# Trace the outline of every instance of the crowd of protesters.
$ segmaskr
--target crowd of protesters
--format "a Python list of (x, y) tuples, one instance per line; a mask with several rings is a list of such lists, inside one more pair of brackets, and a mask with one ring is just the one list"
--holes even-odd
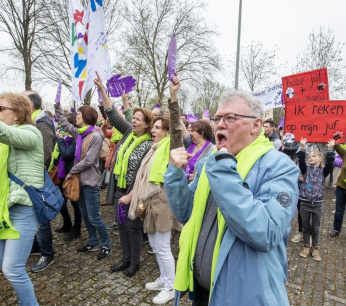
[[(264, 113), (260, 102), (249, 94), (235, 90), (227, 90), (221, 95), (216, 113), (211, 117), (208, 110), (204, 111), (200, 119), (195, 115), (180, 114), (178, 98), (180, 82), (177, 76), (170, 82), (168, 108), (165, 115), (159, 104), (152, 110), (144, 108), (133, 108), (124, 92), (122, 109), (117, 109), (107, 94), (98, 75), (94, 81), (101, 98), (99, 109), (103, 117), (91, 106), (83, 105), (76, 111), (63, 111), (60, 103), (56, 103), (54, 120), (42, 108), (42, 99), (36, 91), (26, 91), (20, 95), (8, 93), (0, 94), (0, 264), (3, 274), (11, 283), (17, 294), (20, 305), (38, 305), (32, 283), (24, 267), (30, 254), (41, 254), (40, 258), (30, 271), (38, 274), (54, 263), (54, 253), (51, 223), (39, 224), (29, 196), (23, 188), (8, 178), (8, 172), (16, 175), (26, 184), (41, 188), (44, 178), (44, 169), (50, 170), (57, 165), (60, 190), (64, 181), (78, 174), (81, 190), (79, 200), (74, 202), (65, 197), (61, 212), (63, 224), (54, 231), (64, 234), (64, 241), (80, 239), (83, 219), (89, 240), (75, 248), (77, 252), (98, 252), (97, 260), (105, 260), (112, 252), (108, 229), (117, 229), (121, 246), (121, 260), (109, 266), (109, 271), (133, 277), (139, 269), (143, 241), (148, 240), (159, 267), (159, 277), (144, 285), (146, 289), (159, 291), (153, 299), (153, 304), (163, 304), (174, 299), (176, 306), (183, 294), (188, 293), (193, 305), (289, 305), (285, 286), (287, 271), (286, 248), (290, 232), (290, 223), (298, 209), (299, 233), (290, 240), (295, 243), (304, 242), (299, 256), (306, 258), (311, 255), (316, 261), (322, 260), (319, 250), (319, 234), (326, 177), (338, 171), (339, 175), (334, 180), (336, 187), (336, 206), (334, 228), (329, 237), (340, 235), (346, 201), (346, 160), (345, 147), (331, 138), (324, 150), (318, 150), (304, 138), (299, 141), (291, 134), (286, 134), (270, 119), (263, 121)], [(106, 203), (114, 205), (114, 221), (107, 226), (100, 215), (100, 188), (107, 188)], [(181, 230), (179, 256), (176, 264), (171, 249), (171, 229)], [(73, 209), (73, 223), (68, 207)]]

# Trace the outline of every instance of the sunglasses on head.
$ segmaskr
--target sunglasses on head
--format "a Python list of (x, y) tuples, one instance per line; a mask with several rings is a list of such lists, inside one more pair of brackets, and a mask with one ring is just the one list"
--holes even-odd
[(12, 108), (4, 106), (0, 106), (0, 112), (2, 112), (2, 111), (7, 109), (12, 110)]

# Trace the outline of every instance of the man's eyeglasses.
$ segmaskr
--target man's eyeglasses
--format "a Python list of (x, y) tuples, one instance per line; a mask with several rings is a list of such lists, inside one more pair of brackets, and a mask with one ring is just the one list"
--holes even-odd
[(12, 110), (12, 108), (4, 106), (0, 106), (0, 112), (2, 112), (2, 111), (7, 109)]
[(236, 121), (237, 117), (250, 118), (258, 118), (254, 116), (250, 116), (238, 114), (225, 114), (227, 115), (219, 116), (214, 116), (211, 120), (216, 124), (218, 124), (221, 120), (222, 117), (224, 121), (224, 122), (229, 123), (234, 123)]

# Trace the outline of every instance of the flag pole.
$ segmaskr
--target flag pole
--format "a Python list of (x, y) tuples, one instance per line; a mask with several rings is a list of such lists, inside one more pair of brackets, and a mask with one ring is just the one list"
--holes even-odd
[(239, 10), (238, 25), (238, 29), (237, 46), (236, 64), (235, 82), (235, 89), (238, 89), (238, 85), (239, 69), (239, 65), (240, 49), (240, 45), (241, 27), (241, 23), (242, 5), (242, 0), (240, 0), (239, 3)]

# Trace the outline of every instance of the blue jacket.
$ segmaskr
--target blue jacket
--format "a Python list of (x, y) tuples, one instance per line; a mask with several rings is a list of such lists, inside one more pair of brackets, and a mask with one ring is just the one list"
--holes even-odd
[[(227, 225), (222, 241), (217, 262), (210, 301), (210, 305), (218, 306), (223, 305), (289, 305), (285, 284), (287, 277), (287, 267), (286, 248), (290, 227), (290, 222), (295, 214), (298, 197), (298, 182), (299, 171), (297, 166), (284, 154), (273, 149), (260, 158), (254, 165), (243, 182), (236, 170), (236, 163), (233, 159), (227, 158), (216, 160), (216, 156), (225, 152), (219, 152), (206, 158), (196, 165), (197, 174), (195, 179), (189, 186), (182, 170), (170, 164), (164, 178), (166, 192), (170, 207), (179, 221), (185, 224), (189, 219), (192, 209), (194, 195), (203, 163), (206, 163), (206, 171), (212, 193)], [(176, 302), (180, 296), (178, 292)]]

